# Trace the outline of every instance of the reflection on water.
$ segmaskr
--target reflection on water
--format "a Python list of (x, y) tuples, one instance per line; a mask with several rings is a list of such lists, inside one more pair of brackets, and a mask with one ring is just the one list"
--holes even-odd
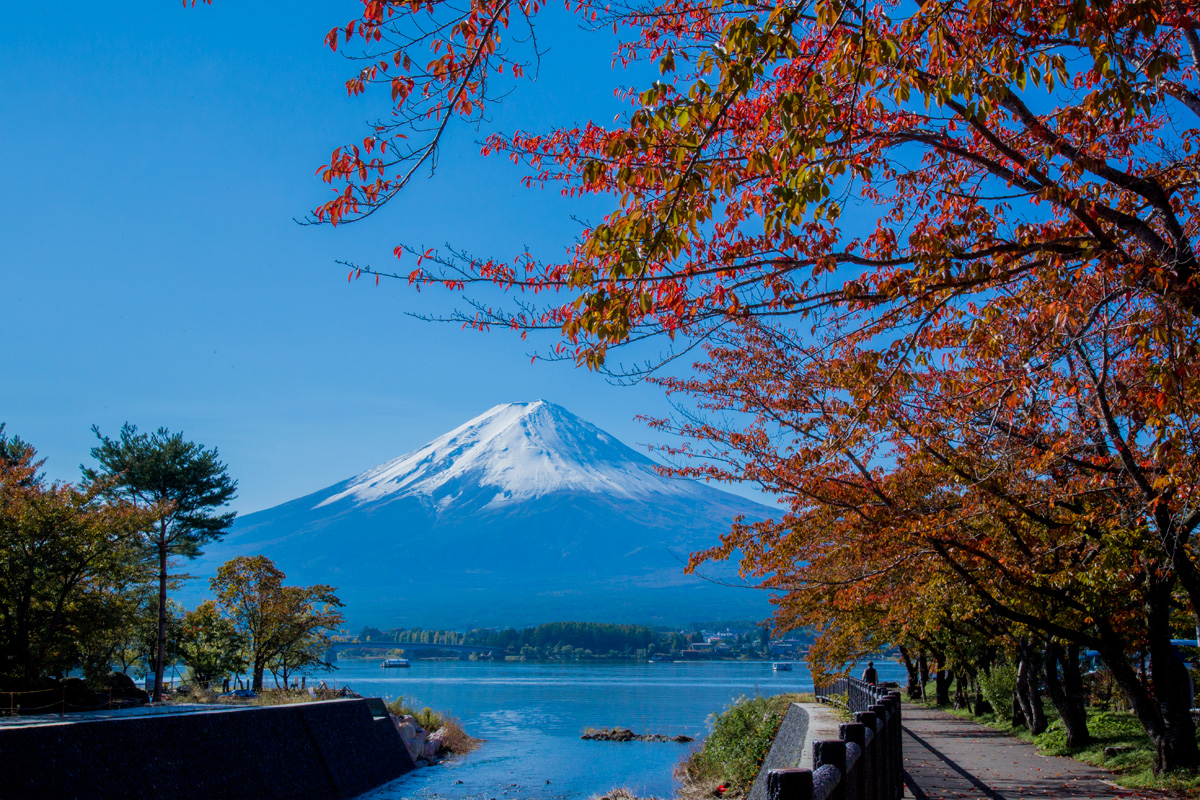
[[(475, 753), (436, 767), (419, 770), (365, 796), (375, 800), (414, 798), (572, 800), (587, 798), (617, 786), (625, 786), (642, 796), (670, 796), (673, 792), (672, 769), (693, 745), (673, 743), (584, 741), (578, 738), (586, 727), (629, 727), (638, 732), (688, 735), (700, 740), (707, 732), (707, 718), (742, 695), (811, 691), (811, 677), (803, 664), (790, 672), (774, 672), (768, 662), (733, 662), (637, 664), (559, 664), (414, 661), (410, 670), (382, 670), (377, 659), (359, 662), (343, 661), (328, 683), (349, 685), (361, 694), (382, 696), (387, 701), (403, 695), (411, 704), (448, 711), (460, 719), (469, 734), (489, 740)], [(877, 662), (881, 680), (903, 680), (904, 671), (898, 664)]]

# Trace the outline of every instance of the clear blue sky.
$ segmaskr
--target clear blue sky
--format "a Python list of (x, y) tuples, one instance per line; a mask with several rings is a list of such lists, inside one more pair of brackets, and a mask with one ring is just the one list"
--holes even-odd
[[(598, 218), (603, 207), (568, 205), (554, 193), (523, 189), (508, 162), (478, 156), (477, 131), (458, 131), (435, 176), (367, 222), (335, 229), (296, 225), (329, 191), (313, 174), (334, 146), (363, 135), (366, 122), (384, 111), (384, 96), (346, 99), (343, 83), (354, 67), (321, 45), (326, 30), (357, 16), (358, 0), (216, 0), (213, 6), (185, 10), (177, 0), (119, 2), (71, 6), (7, 1), (0, 12), (0, 136), (5, 174), (0, 183), (0, 254), (4, 332), (0, 345), (0, 421), (39, 448), (54, 479), (75, 480), (93, 442), (90, 425), (112, 434), (127, 420), (145, 429), (166, 426), (220, 451), (241, 487), (235, 509), (247, 513), (305, 494), (405, 452), (497, 403), (544, 398), (561, 404), (633, 445), (656, 440), (633, 416), (667, 412), (665, 400), (654, 387), (619, 388), (568, 364), (530, 363), (530, 346), (507, 332), (482, 334), (411, 320), (403, 312), (446, 309), (450, 301), (392, 284), (348, 283), (337, 258), (386, 266), (397, 243), (437, 246), (449, 242), (473, 252), (506, 255), (525, 249), (553, 259), (578, 229), (569, 214)], [(498, 127), (535, 129), (613, 116), (611, 42), (581, 33), (557, 12), (541, 26), (542, 47), (549, 46), (538, 84), (528, 84), (496, 115)]]

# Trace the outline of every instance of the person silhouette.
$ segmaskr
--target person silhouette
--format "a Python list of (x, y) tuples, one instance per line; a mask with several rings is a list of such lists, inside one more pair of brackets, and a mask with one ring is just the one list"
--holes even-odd
[(863, 681), (871, 685), (876, 685), (878, 681), (877, 671), (874, 666), (873, 661), (869, 661), (862, 677)]

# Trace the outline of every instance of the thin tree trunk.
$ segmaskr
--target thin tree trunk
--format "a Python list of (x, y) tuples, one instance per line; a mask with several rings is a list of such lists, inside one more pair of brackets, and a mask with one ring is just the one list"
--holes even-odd
[[(1073, 653), (1069, 652), (1055, 639), (1047, 639), (1044, 657), (1044, 672), (1047, 692), (1062, 721), (1067, 734), (1066, 744), (1070, 748), (1082, 747), (1090, 743), (1091, 739), (1087, 726), (1086, 708), (1082, 696), (1082, 683), (1079, 676), (1077, 646), (1072, 647)], [(1073, 687), (1072, 682), (1068, 676), (1073, 670), (1075, 678)], [(1062, 666), (1062, 678), (1059, 672), (1060, 662)]]
[(929, 682), (929, 671), (927, 658), (924, 650), (923, 649), (919, 651), (917, 659), (921, 685), (923, 693), (924, 686)]
[(944, 667), (943, 663), (939, 659), (938, 668), (935, 675), (936, 690), (935, 693), (935, 702), (938, 707), (949, 705), (950, 703), (949, 689), (953, 680), (953, 671)]
[(157, 651), (155, 655), (155, 683), (153, 697), (153, 702), (160, 702), (163, 696), (162, 687), (165, 665), (165, 656), (167, 632), (167, 565), (166, 522), (165, 518), (160, 520), (159, 563), (158, 629), (157, 642)]
[(922, 687), (920, 681), (920, 676), (917, 663), (911, 658), (908, 649), (904, 645), (898, 648), (902, 656), (907, 673), (907, 685), (906, 689), (909, 699), (920, 699), (922, 696)]
[(1028, 724), (1019, 699), (1019, 692), (1014, 690), (1012, 701), (1011, 717), (1010, 717), (1012, 728), (1026, 728)]
[(974, 692), (973, 706), (972, 711), (975, 716), (981, 716), (995, 711), (984, 696), (980, 674), (989, 675), (993, 662), (993, 657), (990, 652), (985, 650), (984, 654), (980, 657), (977, 668), (972, 677)]
[(960, 668), (955, 670), (956, 675), (955, 686), (954, 705), (956, 709), (964, 709), (969, 707), (970, 703), (968, 697), (968, 678), (963, 669)]
[(994, 710), (984, 696), (980, 680), (976, 677), (973, 687), (974, 691), (974, 695), (972, 705), (972, 712), (974, 716), (982, 716), (993, 712)]
[(1046, 730), (1047, 724), (1038, 684), (1038, 655), (1035, 647), (1023, 638), (1019, 646), (1019, 659), (1017, 689), (1017, 695), (1031, 734), (1038, 735)]

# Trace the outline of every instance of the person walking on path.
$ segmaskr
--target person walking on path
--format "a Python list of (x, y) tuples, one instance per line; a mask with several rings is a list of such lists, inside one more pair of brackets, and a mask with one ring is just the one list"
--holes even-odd
[(873, 686), (878, 683), (878, 675), (872, 661), (868, 661), (867, 667), (864, 671), (862, 678), (863, 681)]
[(1035, 798), (1054, 798), (1060, 800), (1101, 800), (1147, 796), (1113, 785), (1108, 771), (1069, 759), (1041, 755), (1033, 745), (997, 731), (921, 705), (904, 704), (902, 714), (905, 796), (914, 800), (945, 800), (967, 798), (986, 800), (1023, 800)]

